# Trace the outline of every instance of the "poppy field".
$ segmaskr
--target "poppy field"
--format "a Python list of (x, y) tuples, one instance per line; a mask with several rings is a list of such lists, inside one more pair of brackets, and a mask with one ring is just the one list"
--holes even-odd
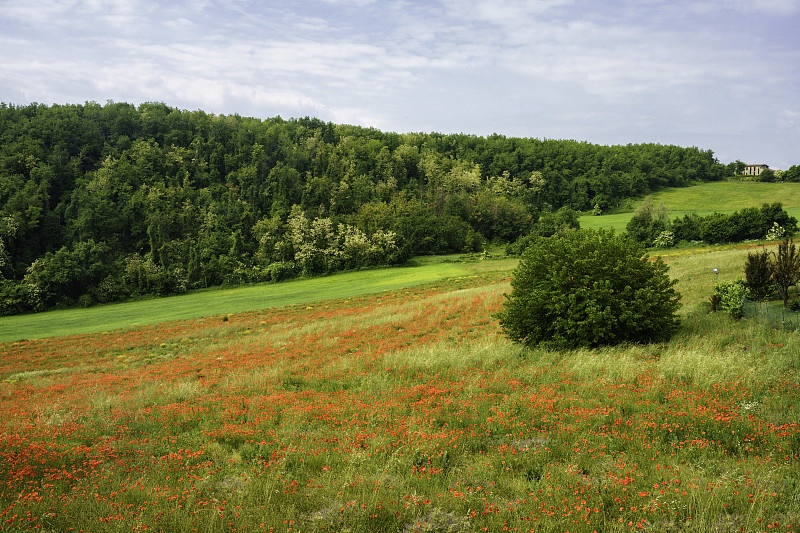
[(11, 342), (0, 345), (0, 529), (8, 531), (319, 531), (442, 532), (523, 531), (548, 532), (636, 531), (771, 532), (800, 530), (800, 345), (797, 334), (690, 308), (679, 334), (668, 343), (558, 352), (524, 348), (504, 338), (495, 317), (509, 288), (509, 274), (488, 272), (375, 294), (145, 326), (130, 330)]

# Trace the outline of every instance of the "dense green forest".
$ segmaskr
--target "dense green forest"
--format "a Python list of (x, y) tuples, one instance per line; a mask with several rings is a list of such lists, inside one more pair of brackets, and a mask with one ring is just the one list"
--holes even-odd
[(532, 231), (538, 222), (558, 220), (554, 213), (612, 209), (624, 198), (640, 196), (663, 186), (682, 186), (732, 175), (736, 168), (720, 165), (711, 151), (658, 144), (603, 146), (577, 141), (429, 133), (392, 133), (312, 119), (249, 118), (175, 109), (161, 103), (109, 104), (0, 106), (0, 315), (119, 300), (146, 294), (166, 294), (227, 283), (260, 282), (406, 261), (411, 255), (479, 251), (487, 241), (513, 242)]

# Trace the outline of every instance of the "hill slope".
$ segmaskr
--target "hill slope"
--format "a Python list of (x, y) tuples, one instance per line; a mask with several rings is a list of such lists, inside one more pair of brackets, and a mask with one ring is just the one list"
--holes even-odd
[[(392, 533), (418, 531), (687, 531), (793, 531), (799, 527), (800, 379), (797, 362), (800, 340), (795, 333), (768, 329), (753, 321), (731, 322), (727, 315), (690, 312), (679, 335), (668, 343), (561, 352), (525, 350), (500, 336), (495, 318), (508, 282), (480, 276), (309, 306), (292, 306), (232, 315), (228, 321), (188, 320), (118, 332), (0, 344), (0, 518), (6, 530), (162, 531), (368, 531)], [(694, 255), (671, 260), (684, 288), (695, 284), (700, 292), (686, 299), (691, 306), (707, 296), (713, 277), (699, 275)]]
[(513, 241), (528, 232), (541, 211), (566, 206), (580, 210), (615, 206), (621, 199), (644, 194), (659, 187), (720, 178), (725, 171), (707, 150), (650, 144), (607, 147), (574, 141), (411, 133), (400, 134), (328, 123), (309, 118), (296, 120), (243, 118), (177, 110), (161, 104), (88, 103), (80, 106), (0, 106), (0, 314), (109, 302), (147, 294), (169, 294), (218, 285), (281, 280), (297, 276), (400, 263), (413, 255), (452, 253), (480, 250), (485, 240)]
[[(661, 189), (649, 195), (655, 205), (664, 204), (671, 217), (680, 217), (686, 214), (695, 213), (699, 215), (707, 215), (716, 212), (728, 214), (747, 207), (759, 207), (765, 203), (781, 202), (789, 215), (800, 219), (800, 183), (764, 183), (737, 181), (721, 181), (698, 184), (688, 187)], [(624, 230), (633, 213), (632, 208), (630, 212), (608, 215), (579, 217), (581, 227), (592, 228), (612, 228), (619, 232)]]

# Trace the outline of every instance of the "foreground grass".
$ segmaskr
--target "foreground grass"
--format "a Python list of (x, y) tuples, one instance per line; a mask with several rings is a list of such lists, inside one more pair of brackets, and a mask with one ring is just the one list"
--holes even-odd
[(349, 297), (423, 284), (447, 278), (474, 274), (481, 271), (506, 270), (513, 268), (508, 261), (491, 261), (482, 263), (441, 262), (410, 268), (392, 268), (344, 273), (326, 277), (296, 280), (275, 284), (262, 284), (194, 292), (185, 295), (102, 306), (85, 309), (74, 309), (0, 318), (0, 342), (106, 331), (178, 320), (242, 312), (279, 306), (313, 302), (325, 299)]
[(125, 331), (0, 344), (0, 486), (0, 528), (10, 531), (383, 531), (388, 532), (591, 531), (792, 531), (800, 527), (800, 338), (795, 334), (700, 311), (707, 266), (722, 258), (733, 264), (744, 250), (728, 249), (669, 258), (687, 305), (680, 333), (670, 343), (560, 352), (524, 349), (501, 336), (494, 316), (509, 288), (506, 274), (484, 272), (400, 290), (234, 314), (153, 325)]
[[(800, 219), (800, 183), (770, 183), (723, 181), (721, 182), (708, 182), (689, 187), (677, 188), (666, 188), (650, 195), (655, 206), (662, 203), (667, 207), (671, 218), (681, 217), (687, 214), (707, 215), (716, 212), (728, 214), (746, 207), (759, 207), (765, 203), (781, 202), (789, 215)], [(632, 216), (635, 206), (628, 212), (597, 216), (583, 216), (579, 219), (581, 227), (596, 229), (600, 228), (613, 229), (618, 232), (624, 232), (626, 225)]]

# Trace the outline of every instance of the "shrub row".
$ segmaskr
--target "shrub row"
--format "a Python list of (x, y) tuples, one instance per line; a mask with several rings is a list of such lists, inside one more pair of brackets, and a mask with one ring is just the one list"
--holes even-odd
[(784, 210), (781, 203), (763, 204), (760, 208), (748, 207), (730, 214), (716, 213), (704, 216), (691, 213), (670, 221), (663, 205), (653, 206), (651, 201), (646, 200), (627, 224), (626, 229), (629, 236), (646, 246), (668, 247), (683, 241), (702, 241), (712, 244), (729, 243), (760, 239), (777, 239), (797, 232), (797, 220)]

